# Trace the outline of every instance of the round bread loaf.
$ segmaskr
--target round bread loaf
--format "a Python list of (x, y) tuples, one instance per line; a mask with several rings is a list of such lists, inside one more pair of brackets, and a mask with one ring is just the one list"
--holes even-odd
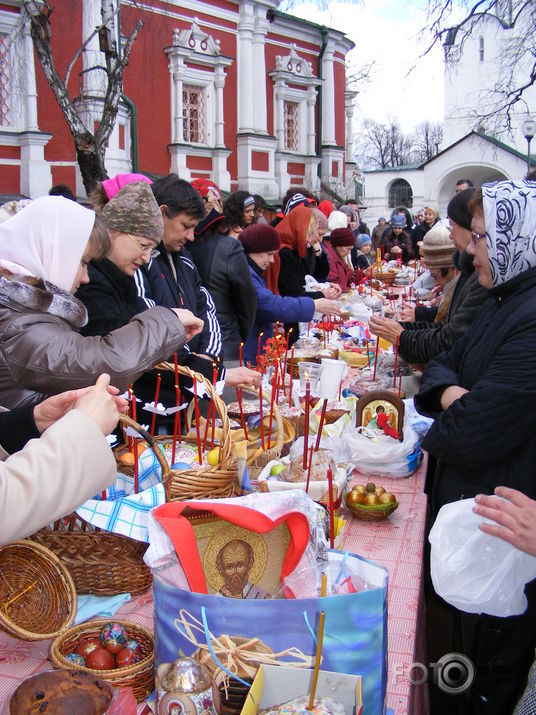
[(13, 695), (10, 701), (10, 715), (39, 715), (43, 713), (50, 715), (103, 715), (107, 710), (112, 697), (112, 689), (106, 682), (84, 671), (70, 670), (65, 669), (39, 673), (23, 681)]

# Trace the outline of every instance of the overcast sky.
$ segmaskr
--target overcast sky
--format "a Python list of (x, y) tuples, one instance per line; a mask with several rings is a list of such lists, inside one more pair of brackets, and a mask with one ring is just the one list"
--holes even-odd
[[(332, 0), (327, 10), (321, 11), (314, 2), (301, 4), (292, 10), (292, 14), (341, 30), (356, 44), (356, 48), (347, 56), (348, 64), (362, 66), (375, 59), (370, 83), (362, 88), (356, 102), (356, 123), (363, 117), (385, 122), (389, 115), (397, 117), (403, 130), (407, 131), (424, 120), (442, 121), (444, 108), (443, 63), (442, 49), (438, 46), (424, 59), (418, 59), (430, 40), (429, 35), (418, 33), (426, 21), (422, 10), (398, 0), (366, 0), (361, 4)], [(408, 71), (415, 63), (417, 68), (407, 76)]]

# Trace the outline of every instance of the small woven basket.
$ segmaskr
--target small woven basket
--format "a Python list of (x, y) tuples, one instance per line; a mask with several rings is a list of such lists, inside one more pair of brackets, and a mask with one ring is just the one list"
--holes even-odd
[[(102, 530), (90, 524), (73, 512), (69, 517), (56, 521), (52, 526), (46, 527), (29, 538), (53, 551), (67, 568), (72, 577), (78, 594), (111, 595), (128, 592), (134, 595), (142, 594), (152, 586), (152, 576), (142, 557), (149, 545), (121, 535)], [(138, 430), (151, 446), (162, 468), (164, 477), (170, 469), (160, 449), (154, 450), (151, 438), (138, 424), (126, 416), (121, 416), (121, 422)]]
[(65, 656), (73, 652), (80, 639), (99, 637), (102, 628), (107, 621), (91, 621), (67, 629), (56, 638), (51, 647), (51, 657), (54, 667), (81, 670), (85, 671), (105, 680), (115, 688), (131, 687), (138, 703), (145, 700), (154, 688), (154, 639), (151, 632), (139, 624), (121, 620), (113, 619), (113, 623), (119, 623), (125, 628), (130, 638), (135, 640), (141, 645), (142, 657), (140, 661), (131, 665), (111, 670), (96, 670), (79, 666), (67, 660)]
[(77, 605), (75, 585), (67, 569), (51, 551), (40, 544), (25, 540), (16, 542), (0, 548), (0, 627), (11, 635), (19, 639), (30, 641), (54, 638), (63, 628), (70, 626), (74, 619)]
[(381, 282), (385, 285), (393, 285), (394, 281), (396, 277), (396, 271), (387, 271), (381, 272), (373, 271), (373, 278)]
[(358, 519), (366, 521), (379, 521), (384, 519), (396, 510), (399, 504), (398, 502), (388, 504), (370, 505), (362, 505), (349, 503), (347, 499), (344, 500), (347, 507)]
[[(215, 466), (208, 466), (197, 469), (174, 470), (170, 469), (164, 480), (168, 501), (210, 498), (220, 498), (229, 497), (235, 494), (237, 470), (236, 462), (232, 452), (232, 444), (229, 420), (225, 404), (209, 380), (199, 373), (195, 372), (184, 366), (178, 366), (178, 373), (203, 384), (210, 398), (214, 403), (217, 414), (221, 421), (221, 437), (219, 445), (219, 463)], [(168, 362), (157, 365), (155, 369), (175, 371), (174, 365)], [(170, 435), (155, 437), (155, 443), (167, 442), (174, 437)], [(185, 440), (193, 442), (189, 437)]]

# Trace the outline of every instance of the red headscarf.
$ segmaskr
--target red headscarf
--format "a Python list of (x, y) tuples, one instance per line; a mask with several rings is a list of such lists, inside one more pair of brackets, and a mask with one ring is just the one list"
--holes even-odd
[[(309, 227), (313, 210), (304, 206), (296, 206), (276, 227), (276, 231), (279, 233), (281, 241), (281, 248), (287, 248), (292, 251), (296, 251), (301, 258), (305, 258), (307, 246), (306, 245)], [(278, 294), (278, 280), (280, 265), (279, 257), (277, 254), (274, 259), (274, 263), (269, 266), (265, 274), (267, 286), (272, 292)]]

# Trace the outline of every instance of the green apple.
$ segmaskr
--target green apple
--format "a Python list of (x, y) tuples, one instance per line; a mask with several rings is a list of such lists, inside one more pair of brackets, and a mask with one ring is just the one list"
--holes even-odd
[(270, 475), (272, 476), (276, 476), (286, 469), (286, 465), (279, 463), (278, 464), (274, 464), (271, 468)]

